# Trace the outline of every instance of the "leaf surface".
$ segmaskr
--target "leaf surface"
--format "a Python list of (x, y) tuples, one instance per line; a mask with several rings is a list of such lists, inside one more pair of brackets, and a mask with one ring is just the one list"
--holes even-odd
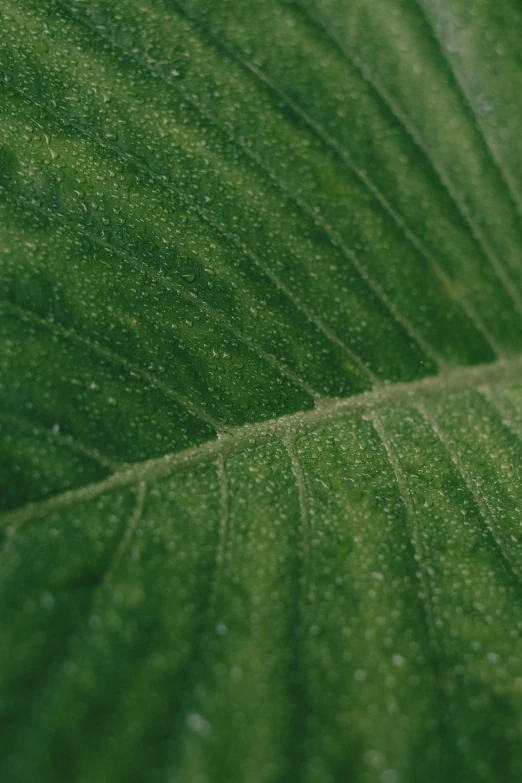
[(515, 0), (470, 5), (460, 0), (242, 1), (174, 0), (4, 0), (0, 14), (0, 176), (2, 529), (1, 779), (15, 783), (167, 783), (278, 783), (518, 781), (522, 778), (521, 510), (522, 506), (522, 164), (519, 42), (522, 12)]

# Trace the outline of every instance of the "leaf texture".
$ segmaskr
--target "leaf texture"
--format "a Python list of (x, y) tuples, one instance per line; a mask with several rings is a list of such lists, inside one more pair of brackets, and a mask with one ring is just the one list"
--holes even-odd
[(227, 0), (218, 4), (203, 0), (4, 0), (0, 14), (0, 174), (2, 534), (0, 673), (1, 779), (15, 783), (222, 783), (342, 783), (518, 782), (522, 777), (521, 527), (522, 523), (522, 167), (519, 39), (522, 13), (516, 0), (467, 4), (460, 0)]

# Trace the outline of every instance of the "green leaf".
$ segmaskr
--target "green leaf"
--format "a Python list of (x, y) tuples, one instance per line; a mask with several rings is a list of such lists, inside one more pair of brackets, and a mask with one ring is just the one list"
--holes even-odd
[(2, 0), (0, 37), (1, 485), (0, 780), (12, 783), (426, 783), (518, 783), (522, 778), (522, 103), (521, 8), (517, 0), (287, 0)]

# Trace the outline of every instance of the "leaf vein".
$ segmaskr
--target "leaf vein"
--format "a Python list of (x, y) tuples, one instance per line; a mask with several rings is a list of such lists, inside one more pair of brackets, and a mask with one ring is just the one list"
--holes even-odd
[[(271, 281), (277, 290), (291, 302), (296, 309), (326, 337), (329, 341), (335, 345), (359, 367), (372, 382), (378, 382), (375, 374), (371, 371), (358, 354), (348, 345), (301, 301), (279, 277), (264, 263), (250, 247), (235, 236), (226, 232), (222, 225), (198, 205), (189, 203), (181, 190), (177, 190), (171, 184), (167, 183), (146, 164), (136, 153), (125, 152), (119, 148), (105, 144), (98, 135), (76, 126), (72, 125), (47, 107), (37, 102), (32, 95), (25, 92), (21, 94), (24, 99), (79, 135), (90, 140), (103, 149), (127, 162), (131, 161), (135, 166), (161, 185), (166, 191), (176, 194), (184, 204), (187, 210), (194, 212), (204, 221), (210, 225), (225, 239), (244, 252)], [(95, 237), (91, 232), (84, 231), (74, 224), (68, 224), (73, 230)], [(307, 392), (316, 398), (320, 395), (309, 387)], [(103, 246), (108, 246), (116, 250), (116, 246), (97, 240)], [(119, 253), (126, 256), (125, 252), (117, 247)], [(29, 204), (36, 211), (40, 211), (33, 204)], [(238, 339), (246, 340), (244, 335), (240, 337), (238, 332)], [(195, 300), (195, 305), (200, 306), (199, 302)]]
[(346, 398), (326, 400), (314, 409), (284, 416), (256, 424), (248, 424), (232, 428), (215, 439), (186, 450), (129, 466), (100, 482), (58, 495), (45, 501), (41, 501), (0, 515), (0, 529), (9, 529), (12, 525), (43, 518), (50, 513), (73, 504), (95, 498), (102, 494), (144, 481), (160, 481), (180, 470), (215, 461), (219, 454), (225, 455), (254, 443), (287, 435), (292, 437), (307, 431), (321, 423), (334, 422), (351, 412), (372, 412), (400, 402), (414, 403), (416, 399), (440, 398), (441, 394), (449, 395), (467, 388), (476, 389), (477, 385), (489, 382), (502, 383), (522, 380), (522, 355), (508, 360), (499, 360), (488, 365), (454, 370), (445, 375), (428, 377), (420, 380), (383, 387)]
[[(63, 215), (49, 212), (21, 198), (18, 203), (24, 203), (33, 211), (41, 214), (51, 221), (74, 231), (77, 235), (82, 236), (102, 248), (111, 250), (115, 254), (142, 271), (161, 286), (178, 295), (206, 314), (213, 320), (223, 326), (241, 342), (256, 351), (260, 357), (276, 368), (280, 373), (293, 381), (314, 399), (318, 399), (322, 396), (311, 386), (304, 381), (300, 376), (285, 365), (274, 355), (261, 348), (258, 343), (234, 327), (228, 319), (210, 305), (202, 300), (194, 294), (188, 293), (184, 288), (169, 277), (168, 279), (159, 274), (146, 263), (135, 258), (122, 248), (71, 222), (66, 220)], [(368, 375), (370, 371), (366, 367)]]
[(323, 30), (346, 58), (357, 70), (365, 82), (369, 85), (402, 128), (405, 133), (422, 153), (457, 209), (472, 235), (486, 257), (499, 280), (513, 302), (518, 312), (522, 315), (522, 297), (513, 283), (503, 265), (457, 192), (443, 170), (436, 163), (422, 137), (406, 116), (399, 108), (387, 92), (369, 72), (367, 67), (353, 51), (347, 49), (346, 45), (341, 43), (328, 27), (313, 15), (298, 2), (298, 6), (308, 18)]
[(465, 86), (449, 56), (437, 30), (435, 22), (422, 0), (417, 0), (417, 4), (426, 21), (439, 48), (442, 57), (446, 64), (453, 81), (464, 103), (468, 108), (470, 115), (487, 151), (489, 157), (497, 171), (508, 193), (509, 197), (519, 216), (522, 217), (522, 201), (511, 177), (504, 167), (501, 159), (489, 139), (483, 123), (482, 123)]
[[(190, 104), (196, 108), (200, 115), (207, 119), (256, 164), (259, 169), (269, 176), (283, 195), (288, 198), (317, 225), (323, 229), (333, 248), (339, 249), (344, 256), (395, 320), (435, 363), (440, 368), (446, 367), (447, 363), (430, 342), (425, 339), (409, 318), (402, 314), (394, 303), (368, 272), (355, 253), (345, 243), (339, 234), (330, 228), (323, 218), (314, 212), (310, 205), (292, 192), (276, 174), (264, 164), (257, 154), (233, 134), (209, 112), (203, 108), (194, 95), (189, 93), (179, 81), (167, 77), (152, 70), (143, 58), (134, 56), (111, 41), (111, 47), (146, 69), (151, 76), (159, 79), (182, 94)], [(480, 330), (495, 354), (499, 356), (500, 348), (494, 346), (492, 337), (481, 323), (477, 315), (470, 310), (461, 293), (457, 294), (453, 284), (438, 265), (416, 241), (415, 249), (425, 257), (436, 273), (455, 294), (457, 299)], [(408, 241), (412, 241), (393, 210), (376, 188), (372, 193), (388, 211), (402, 231)], [(269, 82), (270, 88), (290, 106), (290, 100)], [(225, 48), (225, 52), (233, 59), (243, 65), (241, 58), (237, 58)], [(351, 166), (360, 179), (362, 175), (355, 167)], [(251, 68), (246, 69), (257, 75)], [(364, 185), (369, 186), (363, 177)], [(110, 40), (105, 35), (103, 40)], [(212, 35), (205, 30), (208, 37)], [(104, 34), (97, 30), (97, 34)], [(287, 291), (280, 290), (287, 295)]]
[(120, 470), (123, 466), (123, 463), (116, 462), (102, 454), (98, 449), (87, 445), (67, 434), (56, 432), (51, 428), (46, 428), (40, 424), (36, 424), (22, 416), (2, 411), (0, 414), (0, 418), (15, 425), (27, 430), (39, 437), (52, 439), (55, 442), (71, 450), (88, 457), (97, 462), (102, 466), (112, 471)]
[(218, 432), (223, 429), (223, 425), (209, 414), (186, 397), (164, 383), (152, 373), (140, 367), (135, 365), (123, 356), (106, 347), (94, 340), (85, 337), (71, 328), (63, 326), (55, 321), (48, 321), (40, 317), (32, 311), (3, 299), (0, 305), (16, 317), (25, 320), (30, 320), (42, 327), (65, 339), (88, 348), (94, 353), (112, 363), (120, 366), (130, 373), (140, 376), (162, 392), (166, 396), (181, 404), (192, 415), (204, 421), (210, 425)]
[(434, 417), (420, 404), (416, 404), (416, 408), (429, 425), (448, 454), (475, 503), (486, 528), (489, 532), (500, 554), (517, 580), (522, 583), (522, 570), (510, 556), (504, 545), (494, 520), (494, 515), (487, 497), (483, 498), (473, 485), (472, 478), (453, 448), (449, 439), (442, 431)]

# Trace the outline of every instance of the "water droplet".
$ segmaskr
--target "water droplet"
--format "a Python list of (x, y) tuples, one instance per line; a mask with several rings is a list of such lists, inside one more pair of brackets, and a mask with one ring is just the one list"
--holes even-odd
[(188, 713), (186, 720), (187, 726), (193, 731), (204, 736), (208, 735), (210, 732), (210, 726), (206, 720), (198, 713)]

